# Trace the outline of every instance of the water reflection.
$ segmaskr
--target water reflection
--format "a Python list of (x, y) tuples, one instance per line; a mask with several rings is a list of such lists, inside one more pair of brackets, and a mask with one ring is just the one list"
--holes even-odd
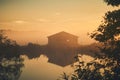
[(23, 63), (23, 59), (19, 57), (15, 57), (7, 58), (4, 57), (0, 59), (0, 80), (18, 80), (20, 76), (22, 71), (22, 67), (24, 66)]
[[(71, 65), (70, 65), (63, 67), (53, 64), (48, 62), (48, 58), (46, 56), (42, 55), (38, 58), (29, 59), (27, 56), (24, 56), (25, 61), (24, 59), (25, 68), (24, 66), (22, 74), (19, 80), (55, 80), (59, 79), (57, 80), (62, 80), (61, 77), (63, 76), (61, 76), (63, 72), (68, 73), (66, 74), (70, 75), (72, 74), (74, 70), (72, 66), (71, 68)], [(87, 62), (93, 59), (91, 58), (93, 57), (85, 56), (84, 54), (83, 59), (83, 60), (87, 61)]]
[(27, 57), (23, 57), (25, 58), (24, 64), (25, 64), (24, 70), (23, 68), (23, 72), (19, 80), (55, 80), (59, 78), (60, 78), (62, 73), (65, 72), (69, 74), (73, 71), (73, 70), (70, 65), (65, 67), (57, 66), (59, 65), (52, 64), (48, 62), (48, 58), (46, 56), (42, 55), (38, 58), (34, 59), (28, 59)]
[[(0, 80), (55, 80), (60, 78), (60, 74), (62, 74), (64, 72), (70, 74), (71, 74), (73, 70), (70, 64), (74, 63), (74, 58), (72, 58), (76, 55), (73, 53), (77, 53), (76, 48), (77, 47), (69, 47), (64, 46), (66, 47), (57, 46), (59, 47), (49, 45), (45, 45), (43, 46), (36, 44), (28, 43), (30, 44), (22, 46), (16, 45), (18, 44), (14, 41), (10, 41), (12, 40), (6, 38), (1, 32), (0, 34)], [(25, 63), (25, 67), (23, 69), (23, 67)], [(22, 55), (27, 55), (25, 56), (20, 56)], [(40, 54), (45, 54), (43, 55)], [(49, 63), (50, 62), (52, 63)], [(52, 64), (53, 63), (55, 64)], [(56, 64), (58, 65), (55, 65)]]
[(23, 61), (24, 61), (23, 58), (21, 58), (19, 50), (19, 44), (18, 46), (16, 42), (9, 39), (4, 35), (3, 36), (3, 32), (1, 29), (0, 34), (0, 80), (18, 80), (20, 76), (22, 71), (22, 67), (24, 66)]
[(99, 54), (101, 54), (97, 46), (101, 46), (100, 44), (96, 44), (96, 43), (89, 45), (83, 45), (78, 47), (77, 49), (73, 47), (72, 48), (70, 47), (63, 47), (57, 46), (59, 47), (52, 46), (52, 47), (48, 45), (41, 45), (32, 43), (28, 43), (30, 44), (22, 46), (20, 48), (20, 53), (24, 54), (22, 55), (27, 55), (29, 59), (37, 58), (42, 54), (46, 55), (49, 59), (48, 62), (59, 65), (60, 66), (64, 67), (71, 64), (75, 62), (74, 58), (77, 54), (78, 53), (82, 53), (86, 55), (92, 56), (93, 57)]

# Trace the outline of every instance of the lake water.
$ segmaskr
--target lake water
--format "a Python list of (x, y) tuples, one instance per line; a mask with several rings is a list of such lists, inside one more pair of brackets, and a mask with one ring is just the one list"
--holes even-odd
[(63, 72), (67, 72), (65, 73), (70, 74), (73, 72), (73, 68), (69, 65), (70, 66), (63, 67), (47, 62), (48, 60), (48, 58), (43, 55), (40, 56), (40, 57), (36, 59), (31, 59), (30, 61), (27, 57), (23, 57), (25, 58), (24, 65), (25, 65), (22, 70), (22, 73), (19, 79), (20, 80), (55, 80), (60, 79), (62, 73), (63, 75)]
[[(33, 59), (28, 59), (25, 55), (24, 57), (25, 61), (24, 59), (24, 65), (26, 65), (22, 68), (22, 72), (20, 77), (19, 80), (63, 80), (59, 77), (61, 77), (61, 73), (62, 75), (64, 71), (66, 73), (69, 75), (72, 74), (73, 70), (74, 71), (73, 67), (72, 67), (69, 65), (65, 67), (63, 67), (47, 62), (48, 60), (48, 58), (43, 55), (42, 54), (39, 58)], [(88, 59), (88, 56), (84, 56), (83, 60), (85, 60), (87, 62), (91, 60), (92, 58), (89, 57)]]

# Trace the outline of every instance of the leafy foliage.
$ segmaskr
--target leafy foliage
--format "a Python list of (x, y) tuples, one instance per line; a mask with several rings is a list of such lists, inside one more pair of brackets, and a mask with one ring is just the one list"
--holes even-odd
[(88, 63), (85, 63), (85, 62), (81, 60), (81, 56), (77, 56), (76, 59), (76, 60), (78, 63), (79, 64), (75, 65), (76, 70), (75, 71), (73, 75), (72, 74), (72, 79), (70, 80), (101, 80), (102, 79), (102, 75), (101, 75), (99, 70), (100, 70), (101, 67), (102, 69), (102, 65), (101, 65), (94, 61), (95, 62), (92, 61)]
[[(106, 74), (105, 76), (104, 74), (105, 77), (110, 76), (110, 78), (108, 77), (109, 80), (120, 80), (120, 72), (117, 71), (120, 70), (120, 66), (119, 68), (120, 64), (120, 9), (116, 10), (110, 12), (109, 10), (105, 15), (104, 20), (100, 26), (99, 25), (98, 29), (91, 34), (91, 38), (93, 38), (98, 41), (104, 44), (105, 45), (101, 48), (101, 52), (105, 53), (105, 58), (107, 58), (111, 60), (113, 62), (108, 62), (110, 63), (106, 64), (111, 66), (112, 75), (111, 75), (107, 73)], [(116, 6), (120, 5), (120, 0), (105, 0), (105, 2), (109, 5)]]
[(12, 57), (14, 58), (9, 59), (11, 58), (7, 59), (9, 58), (2, 58), (2, 60), (0, 60), (0, 80), (18, 80), (20, 76), (22, 71), (22, 67), (24, 66), (23, 63), (23, 59), (19, 57)]
[(113, 60), (113, 58), (109, 58), (105, 56), (96, 57), (95, 59), (87, 63), (86, 63), (82, 60), (82, 56), (76, 56), (75, 58), (78, 64), (76, 64), (72, 67), (75, 67), (74, 73), (71, 73), (73, 74), (66, 77), (66, 75), (64, 72), (62, 79), (67, 80), (118, 80), (120, 79), (120, 75), (115, 75), (118, 74), (120, 73), (118, 70), (120, 70), (119, 66), (118, 66), (116, 61)]
[(19, 47), (19, 44), (18, 46), (16, 42), (9, 39), (5, 36), (2, 30), (0, 30), (0, 80), (18, 80), (22, 71), (21, 68), (24, 66), (23, 61), (24, 61), (23, 58), (20, 57), (19, 50), (18, 51)]
[(7, 38), (7, 35), (6, 37), (4, 33), (1, 29), (0, 32), (0, 59), (4, 57), (9, 58), (13, 57), (14, 56), (19, 57), (20, 55), (19, 46), (16, 42), (16, 41), (11, 40)]
[(113, 41), (114, 41), (118, 40), (120, 36), (119, 37), (120, 31), (120, 10), (116, 10), (111, 12), (110, 11), (105, 14), (104, 21), (98, 28), (95, 32), (92, 33), (91, 37), (98, 41), (103, 42), (110, 41), (108, 40)]
[(103, 0), (109, 5), (116, 6), (120, 5), (120, 0)]
[[(112, 11), (109, 11), (107, 12), (104, 17), (104, 21), (102, 21), (102, 23), (98, 28), (98, 29), (91, 34), (90, 37), (103, 44), (102, 48), (101, 46), (100, 48), (101, 52), (105, 54), (101, 56), (96, 56), (98, 57), (93, 60), (93, 61), (86, 64), (85, 63), (85, 62), (79, 59), (82, 58), (78, 56), (77, 55), (76, 60), (78, 63), (78, 64), (75, 69), (76, 69), (71, 78), (71, 80), (120, 80), (120, 9)], [(117, 6), (119, 6), (120, 4), (120, 0), (104, 0), (108, 5)]]
[[(120, 57), (119, 59), (120, 55), (120, 9), (117, 10), (111, 11), (112, 12), (108, 11), (105, 15), (104, 20), (100, 26), (99, 25), (98, 29), (91, 34), (91, 38), (93, 38), (98, 41), (104, 43), (104, 47), (100, 50), (109, 56), (110, 58), (112, 57), (118, 61), (119, 63), (120, 61)], [(118, 0), (104, 0), (107, 2), (112, 2), (110, 3), (118, 2), (119, 5), (120, 3), (120, 1)]]
[(120, 57), (120, 10), (114, 10), (116, 11), (109, 12), (105, 14), (104, 21), (98, 28), (96, 31), (91, 34), (91, 38), (93, 38), (98, 41), (104, 43), (104, 47), (100, 50), (103, 52), (107, 54), (108, 54), (109, 57), (115, 57), (113, 58), (118, 59), (119, 62), (120, 60), (118, 57), (119, 55)]

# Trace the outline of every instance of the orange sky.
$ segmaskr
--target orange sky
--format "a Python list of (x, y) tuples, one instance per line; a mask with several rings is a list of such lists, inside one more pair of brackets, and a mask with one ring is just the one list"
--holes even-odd
[[(66, 31), (76, 35), (80, 37), (80, 43), (85, 43), (83, 44), (94, 42), (91, 40), (89, 40), (89, 38), (87, 35), (88, 32), (92, 32), (93, 31), (98, 27), (101, 22), (102, 18), (102, 16), (104, 16), (105, 15), (103, 14), (109, 10), (115, 9), (111, 7), (106, 5), (103, 1), (104, 0), (10, 0), (12, 1), (7, 0), (5, 1), (1, 1), (0, 4), (0, 29), (8, 29), (16, 31), (39, 31), (40, 33), (35, 35), (46, 36), (62, 31)], [(15, 34), (14, 36), (16, 36)]]

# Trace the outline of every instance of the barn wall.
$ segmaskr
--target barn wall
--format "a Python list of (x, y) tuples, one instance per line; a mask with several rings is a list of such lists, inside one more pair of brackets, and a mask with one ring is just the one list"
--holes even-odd
[(65, 33), (61, 33), (58, 35), (59, 34), (48, 37), (48, 48), (47, 46), (48, 50), (47, 49), (49, 56), (48, 54), (49, 60), (49, 62), (62, 66), (65, 66), (73, 63), (74, 61), (74, 57), (75, 57), (77, 53), (77, 49), (76, 51), (78, 44), (78, 37), (68, 34)]
[(78, 38), (70, 35), (69, 35), (62, 34), (58, 35), (51, 37), (48, 38), (48, 45), (49, 45), (53, 47), (66, 47), (64, 46), (69, 47), (77, 47), (78, 45)]

